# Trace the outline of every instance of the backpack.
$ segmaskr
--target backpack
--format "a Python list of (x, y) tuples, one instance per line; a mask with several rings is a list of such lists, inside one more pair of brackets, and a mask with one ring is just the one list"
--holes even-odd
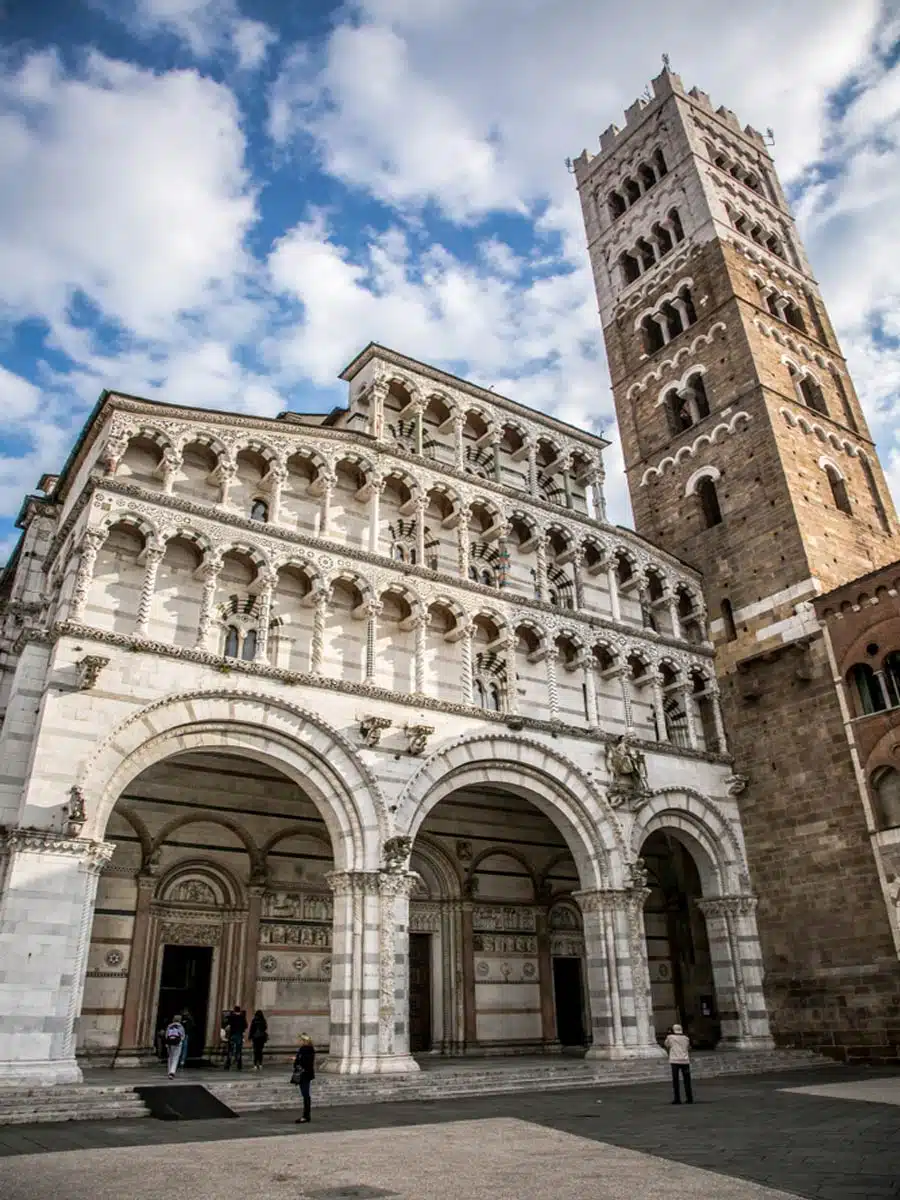
[(181, 1030), (174, 1024), (166, 1028), (165, 1039), (166, 1044), (170, 1046), (174, 1046), (181, 1043), (183, 1036)]

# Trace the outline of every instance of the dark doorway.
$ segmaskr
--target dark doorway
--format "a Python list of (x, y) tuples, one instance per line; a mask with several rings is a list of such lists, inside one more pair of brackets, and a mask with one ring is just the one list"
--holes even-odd
[(557, 1038), (562, 1046), (581, 1046), (585, 1044), (585, 1035), (583, 1015), (582, 961), (576, 957), (553, 957), (553, 973)]
[(431, 934), (411, 933), (409, 937), (409, 1033), (411, 1054), (426, 1051), (432, 1049), (431, 1015)]
[(175, 1014), (190, 1014), (190, 1022), (186, 1024), (188, 1035), (188, 1060), (202, 1058), (204, 1049), (212, 965), (213, 947), (165, 945), (163, 956), (156, 1026), (157, 1030), (169, 1023)]

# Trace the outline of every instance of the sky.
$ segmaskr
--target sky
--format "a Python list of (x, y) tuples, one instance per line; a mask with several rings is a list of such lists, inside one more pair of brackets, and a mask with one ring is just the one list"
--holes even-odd
[(368, 341), (377, 341), (612, 439), (606, 458), (610, 517), (631, 522), (606, 364), (574, 181), (565, 166), (646, 89), (666, 53), (688, 89), (695, 84), (755, 128), (775, 130), (774, 154), (896, 496), (900, 486), (900, 0), (761, 0), (741, 6), (698, 0), (370, 0), (0, 0), (0, 563), (16, 542), (15, 515), (43, 472), (57, 472), (103, 388), (179, 403), (271, 416), (283, 410), (324, 411), (346, 400), (338, 372)]

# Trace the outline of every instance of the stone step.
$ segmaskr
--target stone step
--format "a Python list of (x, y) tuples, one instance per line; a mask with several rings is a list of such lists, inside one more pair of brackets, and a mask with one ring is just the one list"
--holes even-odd
[[(602, 1087), (658, 1081), (666, 1077), (666, 1061), (660, 1058), (608, 1062), (542, 1061), (518, 1065), (514, 1061), (481, 1067), (470, 1061), (458, 1067), (430, 1066), (415, 1075), (349, 1076), (319, 1074), (315, 1088), (315, 1104), (325, 1107), (418, 1099), (434, 1100), (481, 1095), (503, 1095), (538, 1090)], [(134, 1081), (114, 1084), (86, 1082), (51, 1086), (0, 1087), (0, 1125), (79, 1120), (105, 1120), (148, 1116), (146, 1107), (133, 1090), (135, 1084), (164, 1081), (160, 1073), (141, 1071)], [(273, 1063), (262, 1074), (198, 1072), (195, 1079), (236, 1112), (297, 1108), (298, 1091), (288, 1083), (288, 1063)], [(693, 1071), (698, 1079), (728, 1074), (754, 1074), (768, 1071), (833, 1066), (833, 1062), (808, 1051), (717, 1052), (694, 1057)]]

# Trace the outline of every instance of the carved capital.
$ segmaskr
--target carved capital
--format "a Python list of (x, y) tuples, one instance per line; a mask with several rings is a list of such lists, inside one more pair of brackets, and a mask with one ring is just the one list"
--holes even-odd
[(695, 900), (696, 907), (708, 917), (751, 916), (755, 913), (758, 901), (756, 896), (749, 894), (740, 895), (722, 896)]
[(75, 664), (78, 672), (79, 690), (92, 690), (101, 672), (110, 662), (109, 658), (101, 656), (91, 655), (84, 657)]
[(114, 853), (116, 847), (113, 843), (76, 838), (70, 838), (49, 830), (12, 829), (7, 835), (7, 847), (10, 852), (53, 855), (80, 859), (85, 870), (89, 873), (100, 874)]
[(407, 836), (396, 836), (385, 840), (383, 850), (384, 872), (391, 874), (402, 874), (407, 871), (412, 849), (412, 839)]
[(359, 729), (361, 738), (366, 746), (373, 748), (379, 744), (382, 732), (391, 726), (392, 722), (390, 718), (373, 715), (368, 715), (359, 718)]

